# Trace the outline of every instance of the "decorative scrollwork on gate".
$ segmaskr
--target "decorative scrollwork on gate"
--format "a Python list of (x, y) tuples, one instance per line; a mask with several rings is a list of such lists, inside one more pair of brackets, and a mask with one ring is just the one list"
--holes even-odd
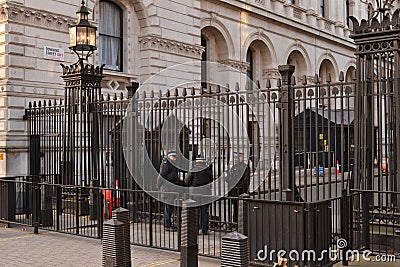
[(357, 48), (357, 53), (373, 53), (378, 52), (391, 51), (395, 49), (395, 44), (392, 39), (391, 41), (374, 42), (363, 44), (358, 45)]
[(359, 22), (355, 17), (351, 16), (349, 17), (353, 25), (353, 34), (357, 34), (373, 32), (386, 31), (391, 30), (398, 29), (400, 24), (399, 17), (399, 9), (395, 10), (391, 15), (391, 8), (392, 10), (394, 0), (390, 0), (380, 1), (376, 0), (376, 4), (374, 9), (370, 10), (370, 15), (368, 19), (363, 19)]

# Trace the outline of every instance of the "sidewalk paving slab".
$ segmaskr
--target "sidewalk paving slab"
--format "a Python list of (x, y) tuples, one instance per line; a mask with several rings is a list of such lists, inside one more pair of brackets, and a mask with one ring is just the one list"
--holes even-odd
[[(0, 228), (0, 266), (31, 266), (35, 267), (50, 266), (86, 266), (102, 266), (102, 247), (101, 240), (40, 230), (38, 235), (33, 234), (32, 228), (16, 227), (14, 228)], [(180, 254), (177, 252), (131, 245), (132, 266), (137, 267), (175, 267), (180, 266)], [(199, 257), (199, 267), (213, 267), (220, 266), (220, 262), (218, 259), (203, 257)]]
[[(47, 231), (40, 230), (38, 235), (33, 234), (33, 228), (16, 227), (14, 228), (0, 228), (0, 266), (14, 266), (18, 267), (27, 266), (39, 267), (46, 266), (58, 266), (62, 267), (67, 266), (102, 266), (102, 247), (101, 240)], [(180, 254), (177, 252), (131, 245), (132, 266), (137, 267), (176, 267), (180, 266)], [(357, 267), (400, 267), (400, 258), (395, 262), (350, 262), (348, 266)], [(199, 267), (215, 267), (220, 266), (220, 260), (215, 258), (199, 257)], [(339, 267), (343, 266), (340, 262), (333, 267)]]

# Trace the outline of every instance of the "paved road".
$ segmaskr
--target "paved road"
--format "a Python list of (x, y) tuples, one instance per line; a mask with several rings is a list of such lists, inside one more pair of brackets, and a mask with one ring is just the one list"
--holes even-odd
[[(69, 266), (73, 267), (82, 266), (88, 267), (102, 265), (102, 246), (100, 240), (69, 235), (46, 231), (40, 231), (39, 235), (34, 235), (32, 229), (19, 228), (0, 228), (0, 266), (32, 266), (36, 267), (51, 266)], [(146, 248), (144, 247), (131, 246), (132, 266), (137, 267), (153, 267), (157, 266), (166, 267), (175, 267), (180, 265), (180, 254), (176, 252), (171, 252), (163, 250)], [(219, 260), (204, 257), (200, 257), (199, 267), (213, 267), (220, 266)]]

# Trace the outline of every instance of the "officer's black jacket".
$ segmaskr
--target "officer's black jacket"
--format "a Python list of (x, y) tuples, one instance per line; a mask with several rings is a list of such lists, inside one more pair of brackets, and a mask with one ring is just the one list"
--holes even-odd
[(190, 186), (197, 187), (205, 185), (211, 183), (213, 180), (212, 166), (206, 166), (206, 163), (196, 163), (196, 165), (192, 172), (189, 172), (187, 176), (185, 178), (185, 186)]
[[(227, 182), (231, 189), (228, 195), (234, 197), (236, 197), (244, 193), (248, 193), (248, 191), (250, 183), (250, 169), (248, 165), (244, 162), (238, 162), (237, 164), (233, 165), (231, 169), (228, 171)], [(238, 181), (236, 185), (232, 188), (233, 184), (231, 184), (235, 181)], [(240, 176), (240, 181), (239, 179)]]
[(178, 172), (178, 168), (173, 165), (169, 160), (165, 159), (164, 159), (161, 164), (160, 169), (160, 174), (157, 181), (157, 185), (161, 190), (165, 189), (165, 183), (164, 179), (174, 184), (175, 184), (179, 185), (180, 183)]

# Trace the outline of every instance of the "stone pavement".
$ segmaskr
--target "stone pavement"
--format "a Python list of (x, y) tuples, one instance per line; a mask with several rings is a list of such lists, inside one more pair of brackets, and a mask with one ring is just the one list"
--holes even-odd
[[(17, 227), (15, 228), (0, 228), (0, 266), (32, 266), (36, 267), (43, 266), (102, 266), (102, 247), (101, 240), (40, 230), (38, 235), (33, 234), (33, 229)], [(135, 246), (131, 246), (132, 266), (137, 267), (175, 267), (180, 265), (180, 254), (176, 252), (172, 252), (163, 250)], [(199, 257), (199, 267), (213, 267), (220, 266), (219, 260), (205, 257)]]
[[(0, 267), (29, 266), (37, 267), (48, 266), (69, 266), (73, 267), (84, 266), (101, 266), (102, 262), (101, 256), (102, 250), (101, 240), (40, 230), (38, 235), (33, 234), (33, 230), (30, 228), (14, 227), (16, 228), (0, 228)], [(131, 246), (132, 260), (132, 266), (137, 267), (175, 267), (180, 266), (179, 253), (157, 249), (135, 246)], [(351, 262), (348, 266), (357, 267), (400, 267), (400, 259), (395, 262)], [(199, 257), (199, 267), (215, 267), (220, 266), (220, 260), (203, 257)], [(341, 264), (335, 264), (334, 267), (341, 267)]]

